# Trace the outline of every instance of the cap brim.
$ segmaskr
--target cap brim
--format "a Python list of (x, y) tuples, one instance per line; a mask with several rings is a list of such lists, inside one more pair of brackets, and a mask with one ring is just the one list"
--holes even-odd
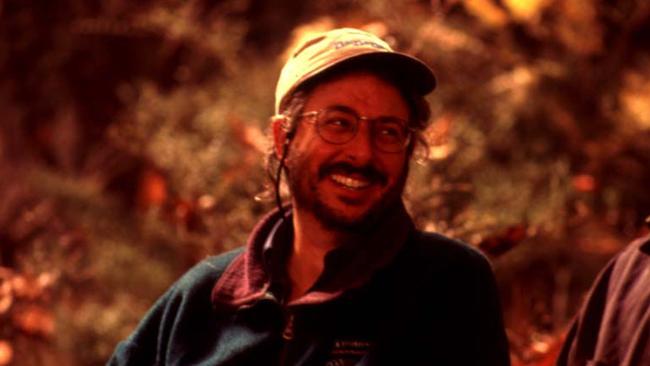
[(408, 86), (412, 87), (415, 92), (421, 95), (425, 95), (433, 91), (437, 85), (437, 81), (435, 75), (430, 67), (423, 62), (416, 58), (406, 54), (397, 52), (372, 52), (374, 53), (361, 54), (350, 57), (337, 63), (337, 66), (345, 63), (354, 62), (370, 63), (395, 74), (397, 80), (401, 80)]

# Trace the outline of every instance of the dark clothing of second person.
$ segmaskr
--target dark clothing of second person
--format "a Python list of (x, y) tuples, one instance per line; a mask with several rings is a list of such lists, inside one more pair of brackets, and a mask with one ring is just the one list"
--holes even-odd
[(570, 330), (557, 363), (558, 366), (650, 366), (650, 235), (633, 242), (610, 262), (598, 276), (582, 308)]
[(336, 249), (326, 257), (324, 273), (309, 293), (289, 303), (283, 300), (287, 291), (284, 264), (292, 242), (291, 215), (283, 219), (277, 211), (266, 217), (255, 229), (246, 248), (204, 260), (186, 274), (157, 302), (132, 335), (118, 346), (108, 365), (325, 365), (329, 366), (364, 365), (422, 365), (509, 366), (508, 350), (494, 278), (488, 262), (477, 250), (437, 234), (418, 232), (401, 205), (396, 212), (362, 243)]

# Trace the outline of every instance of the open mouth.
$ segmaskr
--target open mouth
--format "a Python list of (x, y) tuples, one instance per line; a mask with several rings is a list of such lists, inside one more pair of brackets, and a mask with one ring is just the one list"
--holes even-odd
[(387, 178), (379, 170), (372, 166), (368, 165), (360, 167), (355, 167), (345, 163), (339, 163), (337, 164), (327, 165), (321, 168), (319, 172), (319, 177), (322, 179), (328, 179), (339, 186), (350, 190), (357, 191), (365, 189), (375, 184), (384, 185), (387, 183)]
[(371, 185), (371, 180), (365, 179), (353, 178), (349, 176), (338, 174), (331, 174), (330, 176), (331, 180), (340, 185), (348, 189), (354, 190), (358, 190), (363, 189)]

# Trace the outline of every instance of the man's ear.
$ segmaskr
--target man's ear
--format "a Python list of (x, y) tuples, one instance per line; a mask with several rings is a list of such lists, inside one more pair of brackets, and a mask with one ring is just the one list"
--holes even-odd
[(288, 120), (286, 116), (282, 115), (275, 115), (271, 117), (271, 123), (273, 135), (274, 145), (274, 150), (277, 158), (279, 159), (282, 157), (285, 147), (285, 143), (287, 139), (287, 128)]

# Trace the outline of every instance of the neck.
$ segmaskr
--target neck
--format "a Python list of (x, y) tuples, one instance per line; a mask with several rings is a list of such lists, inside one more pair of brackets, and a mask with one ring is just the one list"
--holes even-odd
[(326, 228), (310, 213), (301, 212), (301, 210), (294, 210), (293, 218), (294, 238), (293, 247), (288, 262), (287, 270), (291, 283), (291, 288), (289, 301), (294, 300), (306, 294), (319, 278), (324, 269), (324, 264), (325, 256), (332, 250), (342, 245), (346, 242), (350, 240), (350, 234), (343, 233)]

